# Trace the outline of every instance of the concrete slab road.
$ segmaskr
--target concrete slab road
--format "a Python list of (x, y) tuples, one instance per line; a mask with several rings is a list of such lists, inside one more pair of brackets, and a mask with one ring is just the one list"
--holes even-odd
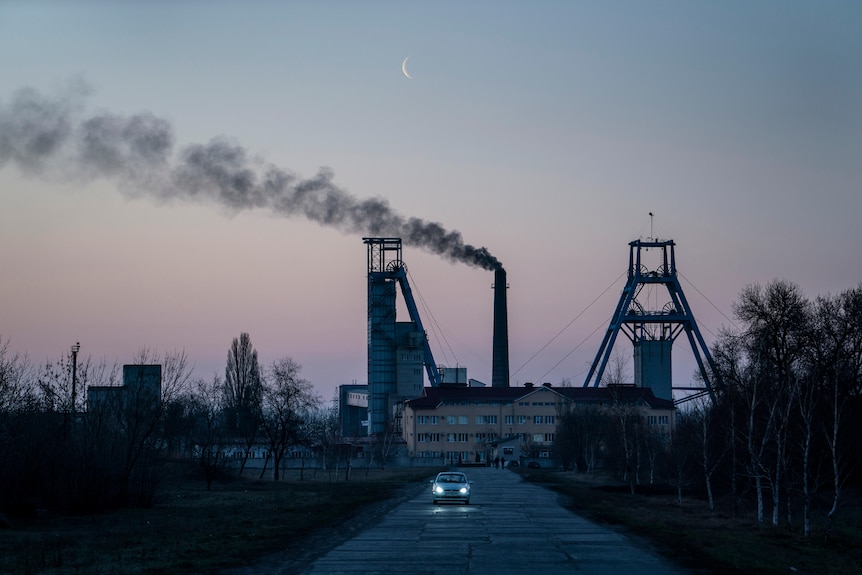
[(379, 523), (320, 557), (301, 573), (305, 575), (523, 575), (560, 574), (569, 573), (607, 575), (669, 575), (686, 573), (618, 532), (598, 525), (574, 514), (559, 505), (556, 493), (525, 481), (509, 469), (479, 468), (461, 468), (473, 482), (471, 504), (432, 504), (430, 486), (419, 495), (395, 508)]

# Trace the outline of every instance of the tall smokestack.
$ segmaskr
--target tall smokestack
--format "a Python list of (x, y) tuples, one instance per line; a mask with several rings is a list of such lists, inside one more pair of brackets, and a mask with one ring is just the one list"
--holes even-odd
[(507, 288), (506, 271), (501, 267), (496, 267), (494, 285), (493, 324), (492, 373), (492, 387), (509, 387), (509, 362), (508, 339), (507, 301), (506, 292)]

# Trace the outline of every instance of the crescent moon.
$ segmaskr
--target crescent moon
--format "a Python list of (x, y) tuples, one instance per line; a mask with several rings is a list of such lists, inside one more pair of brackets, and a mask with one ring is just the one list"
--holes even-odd
[(406, 66), (407, 60), (408, 62), (409, 57), (407, 57), (403, 60), (401, 68), (403, 73), (405, 77), (409, 79), (413, 79), (408, 72)]

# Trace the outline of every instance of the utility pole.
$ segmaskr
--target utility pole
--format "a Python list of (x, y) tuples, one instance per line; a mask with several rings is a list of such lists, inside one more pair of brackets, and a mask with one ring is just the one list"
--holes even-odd
[(71, 412), (74, 418), (76, 410), (76, 398), (77, 376), (77, 354), (80, 349), (80, 343), (78, 342), (71, 346), (72, 358), (72, 383)]

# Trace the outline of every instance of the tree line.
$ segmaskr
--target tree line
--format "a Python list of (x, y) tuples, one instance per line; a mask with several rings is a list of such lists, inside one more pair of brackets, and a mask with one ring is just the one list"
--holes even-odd
[[(575, 405), (558, 415), (555, 452), (562, 466), (585, 472), (607, 470), (634, 491), (659, 486), (675, 490), (680, 501), (684, 495), (701, 497), (708, 509), (723, 509), (735, 515), (751, 514), (759, 524), (789, 525), (809, 535), (817, 524), (827, 531), (845, 501), (860, 494), (862, 470), (857, 466), (862, 450), (862, 286), (809, 301), (794, 283), (778, 280), (762, 285), (744, 287), (732, 308), (738, 324), (721, 329), (712, 347), (711, 394), (679, 404), (671, 434), (661, 423), (647, 420), (639, 408), (620, 401), (608, 406)], [(247, 333), (242, 333), (228, 348), (224, 375), (193, 379), (188, 357), (182, 352), (159, 355), (149, 350), (140, 350), (131, 363), (162, 365), (160, 397), (137, 393), (109, 394), (111, 400), (87, 406), (87, 387), (121, 388), (121, 367), (84, 359), (72, 366), (73, 355), (38, 366), (9, 350), (9, 341), (0, 339), (0, 513), (34, 513), (40, 509), (71, 513), (85, 513), (125, 506), (147, 506), (153, 501), (166, 461), (173, 457), (194, 461), (207, 487), (225, 469), (229, 452), (242, 475), (254, 449), (264, 446), (266, 461), (255, 472), (279, 480), (284, 461), (294, 447), (312, 445), (330, 471), (343, 468), (347, 478), (355, 448), (340, 437), (336, 406), (326, 406), (301, 375), (301, 366), (288, 356), (263, 367)], [(368, 444), (368, 456), (383, 465), (392, 444), (385, 439)]]
[[(185, 352), (158, 354), (146, 349), (135, 354), (133, 365), (161, 365), (161, 390), (154, 398), (143, 386), (123, 385), (120, 365), (97, 363), (88, 358), (72, 364), (75, 354), (43, 365), (33, 365), (26, 356), (10, 353), (9, 339), (0, 339), (0, 514), (32, 514), (44, 510), (63, 513), (87, 513), (122, 507), (151, 505), (167, 462), (173, 459), (194, 460), (208, 487), (227, 465), (226, 453), (241, 453), (240, 474), (254, 446), (265, 446), (266, 459), (261, 473), (278, 480), (283, 461), (291, 448), (300, 445), (337, 446), (337, 413), (334, 407), (325, 407), (309, 381), (301, 377), (301, 364), (286, 356), (262, 368), (248, 334), (243, 332), (229, 347), (224, 378), (217, 374), (210, 379), (195, 379)], [(86, 389), (92, 387), (108, 391), (88, 405)]]
[(774, 280), (765, 285), (745, 286), (732, 307), (738, 325), (722, 328), (711, 349), (714, 362), (709, 379), (714, 383), (711, 393), (679, 404), (672, 433), (663, 433), (661, 426), (651, 425), (637, 408), (617, 403), (609, 407), (574, 406), (560, 416), (557, 434), (557, 453), (563, 463), (589, 472), (603, 465), (633, 490), (659, 484), (674, 489), (681, 501), (684, 493), (700, 496), (711, 511), (721, 504), (733, 515), (751, 513), (759, 525), (788, 525), (809, 536), (816, 522), (827, 534), (849, 488), (854, 501), (862, 486), (862, 470), (857, 466), (862, 452), (862, 286), (809, 301), (797, 285), (784, 280)]

